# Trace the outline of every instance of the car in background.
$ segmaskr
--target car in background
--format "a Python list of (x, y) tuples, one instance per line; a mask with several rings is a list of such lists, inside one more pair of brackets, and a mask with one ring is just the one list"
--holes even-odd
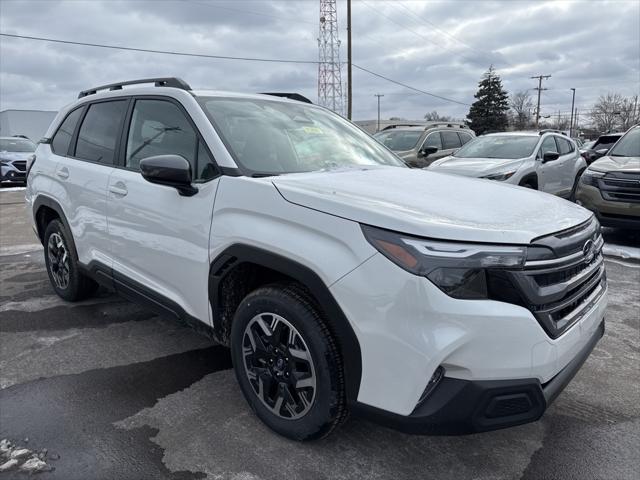
[(0, 137), (0, 182), (2, 185), (9, 184), (20, 184), (24, 185), (26, 182), (27, 160), (36, 151), (36, 144), (30, 140), (26, 138), (14, 136), (15, 137)]
[(572, 139), (560, 133), (548, 131), (539, 132), (508, 132), (488, 134), (477, 138), (465, 145), (452, 155), (434, 162), (429, 169), (435, 171), (505, 182), (547, 192), (569, 199), (573, 198), (578, 180), (582, 172), (586, 167), (586, 162), (580, 155), (576, 144)]
[(578, 137), (572, 137), (572, 140), (575, 142), (579, 149), (581, 149), (584, 143), (582, 139)]
[(581, 150), (581, 154), (589, 164), (601, 157), (604, 156), (623, 135), (625, 133), (609, 133), (599, 137), (589, 149)]
[(576, 193), (576, 202), (594, 212), (602, 225), (607, 226), (625, 228), (640, 228), (640, 124), (629, 129), (607, 154), (591, 164), (582, 175)]
[(589, 150), (592, 148), (596, 141), (594, 140), (592, 141), (587, 141), (583, 143), (580, 147), (580, 151), (581, 153), (584, 151)]
[(404, 160), (407, 165), (414, 168), (422, 168), (426, 167), (436, 160), (448, 156), (475, 137), (475, 133), (465, 124), (453, 122), (428, 122), (423, 126), (390, 126), (375, 134), (374, 138), (391, 150)]

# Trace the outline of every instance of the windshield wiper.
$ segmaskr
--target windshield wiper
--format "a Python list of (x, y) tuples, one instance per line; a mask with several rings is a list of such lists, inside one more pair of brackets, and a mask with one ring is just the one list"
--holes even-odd
[(273, 176), (277, 176), (281, 175), (277, 173), (259, 172), (255, 172), (250, 175), (251, 178), (261, 178)]

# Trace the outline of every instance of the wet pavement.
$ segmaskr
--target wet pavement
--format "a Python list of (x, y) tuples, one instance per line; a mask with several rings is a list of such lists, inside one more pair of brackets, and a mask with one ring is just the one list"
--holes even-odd
[[(228, 352), (187, 327), (101, 290), (94, 299), (70, 305), (55, 297), (46, 277), (41, 250), (34, 249), (35, 238), (27, 222), (12, 220), (24, 213), (19, 203), (3, 202), (4, 193), (0, 197), (0, 437), (37, 451), (48, 449), (48, 463), (55, 470), (36, 474), (43, 479), (246, 479), (432, 479), (636, 479), (640, 470), (640, 263), (619, 259), (607, 260), (610, 294), (606, 334), (575, 378), (539, 422), (496, 432), (460, 437), (422, 437), (405, 435), (353, 418), (329, 438), (313, 443), (300, 444), (283, 439), (264, 427), (248, 408), (234, 379)], [(0, 478), (29, 478), (15, 470), (0, 473)], [(621, 244), (627, 237), (619, 232), (611, 232)]]

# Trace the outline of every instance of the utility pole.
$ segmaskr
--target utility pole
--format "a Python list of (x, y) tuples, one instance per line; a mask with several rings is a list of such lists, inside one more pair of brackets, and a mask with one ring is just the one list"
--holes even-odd
[(561, 112), (560, 110), (559, 109), (558, 114), (557, 127), (559, 131), (561, 126), (561, 125), (560, 121), (561, 123)]
[(545, 79), (551, 78), (551, 75), (539, 75), (537, 76), (533, 76), (529, 78), (534, 79), (538, 79), (539, 81), (538, 87), (533, 89), (538, 91), (536, 113), (535, 128), (538, 129), (540, 114), (540, 106), (541, 92), (548, 89), (542, 87), (542, 80)]
[(351, 18), (351, 0), (347, 0), (347, 69), (347, 79), (348, 83), (347, 88), (347, 117), (350, 121), (352, 118), (352, 44), (351, 39), (352, 35)]
[(575, 93), (576, 89), (574, 88), (570, 88), (571, 91), (572, 89), (572, 103), (571, 110), (570, 131), (570, 137), (573, 137), (574, 114), (575, 97)]
[(384, 96), (383, 94), (375, 94), (373, 95), (377, 97), (377, 127), (376, 132), (380, 131), (380, 98)]

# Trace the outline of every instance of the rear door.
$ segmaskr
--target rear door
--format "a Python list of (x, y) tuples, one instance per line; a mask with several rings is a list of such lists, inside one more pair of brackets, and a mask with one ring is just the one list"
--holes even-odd
[[(109, 239), (113, 247), (113, 271), (117, 289), (126, 294), (128, 288), (146, 289), (151, 297), (155, 294), (178, 305), (190, 315), (203, 321), (209, 321), (208, 289), (208, 247), (214, 200), (218, 182), (218, 173), (211, 154), (185, 109), (176, 101), (169, 97), (137, 97), (129, 111), (123, 136), (119, 168), (113, 170), (108, 183), (108, 223)], [(140, 173), (139, 167), (141, 159), (164, 154), (182, 155), (191, 164), (194, 183), (200, 191), (192, 197), (181, 196), (175, 188), (147, 182)]]
[(53, 193), (61, 205), (73, 235), (74, 241), (80, 262), (85, 265), (95, 260), (110, 266), (110, 249), (107, 237), (106, 210), (106, 197), (108, 178), (112, 171), (118, 147), (118, 142), (128, 103), (128, 99), (118, 99), (91, 103), (71, 113), (66, 120), (73, 120), (72, 115), (80, 118), (72, 135), (66, 155), (61, 155), (70, 132), (63, 122), (60, 129), (52, 141), (52, 149), (58, 156), (54, 177), (56, 185)]
[(441, 154), (438, 158), (443, 158), (443, 157), (451, 155), (458, 149), (462, 146), (461, 140), (456, 131), (450, 130), (444, 130), (440, 132), (442, 140), (442, 147)]
[(563, 197), (567, 197), (570, 195), (574, 181), (574, 169), (576, 158), (576, 150), (573, 143), (566, 138), (555, 136), (555, 139), (560, 156), (557, 161), (559, 169), (559, 174), (560, 190), (558, 194)]
[(562, 165), (559, 159), (546, 162), (543, 159), (544, 154), (548, 152), (558, 152), (558, 148), (553, 135), (549, 135), (542, 140), (536, 159), (538, 166), (538, 190), (553, 194), (558, 194), (563, 190), (562, 183)]

